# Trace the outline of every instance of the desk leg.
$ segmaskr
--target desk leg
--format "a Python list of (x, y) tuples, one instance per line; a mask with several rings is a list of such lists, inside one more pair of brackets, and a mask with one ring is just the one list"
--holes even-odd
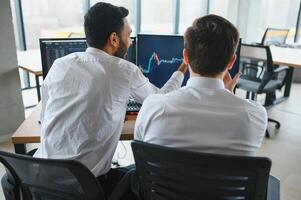
[(35, 75), (36, 82), (36, 86), (37, 92), (38, 102), (40, 102), (41, 98), (40, 87), (39, 80), (39, 76)]
[(14, 144), (15, 152), (15, 153), (20, 154), (26, 154), (26, 145), (24, 144)]
[(287, 73), (287, 77), (284, 93), (284, 97), (289, 97), (290, 95), (290, 91), (292, 83), (293, 75), (294, 68), (293, 67), (289, 67), (288, 72), (287, 70), (288, 75)]
[(290, 95), (290, 93), (293, 77), (294, 68), (293, 67), (289, 67), (289, 68), (286, 75), (285, 86), (283, 97), (277, 98), (273, 103), (273, 105), (278, 104), (286, 100), (287, 100)]

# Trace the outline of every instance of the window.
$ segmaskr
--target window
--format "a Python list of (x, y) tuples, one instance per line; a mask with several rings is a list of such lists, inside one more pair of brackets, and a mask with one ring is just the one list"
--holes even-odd
[(298, 17), (298, 26), (295, 28), (297, 28), (296, 32), (296, 36), (295, 40), (297, 41), (294, 41), (300, 44), (301, 44), (301, 1), (300, 3)]
[(166, 33), (166, 34), (175, 32), (174, 31), (175, 7), (175, 1), (173, 0), (163, 0), (165, 1), (159, 0), (141, 0), (141, 32), (146, 33)]
[(57, 0), (22, 0), (23, 16), (24, 22), (25, 36), (27, 47), (27, 49), (34, 49), (39, 48), (39, 37), (84, 37), (83, 24), (83, 20), (85, 12), (85, 0), (63, 0), (65, 1)]
[(197, 18), (198, 18), (207, 14), (207, 0), (181, 0), (180, 9), (180, 16), (179, 31), (182, 35), (185, 32), (186, 28), (192, 25), (193, 21)]
[[(239, 16), (238, 13), (239, 5), (240, 1), (238, 0), (222, 0), (224, 1), (216, 0), (210, 0), (209, 10), (209, 14), (215, 14), (224, 17), (236, 26), (237, 26), (237, 21)], [(240, 14), (244, 15), (247, 13), (242, 13)]]
[[(101, 2), (103, 2), (110, 3), (116, 6), (122, 6), (128, 9), (129, 10), (129, 14), (128, 19), (129, 23), (131, 26), (133, 32), (132, 33), (133, 36), (135, 33), (135, 27), (136, 5), (136, 1), (134, 0), (101, 0)], [(91, 6), (92, 6), (98, 2), (100, 2), (99, 0), (91, 0)]]
[(16, 15), (15, 2), (14, 0), (10, 0), (10, 2), (12, 13), (13, 23), (14, 29), (14, 33), (16, 45), (17, 50), (20, 50), (18, 30), (17, 23)]
[(260, 42), (265, 31), (267, 27), (276, 28), (282, 28), (291, 29), (291, 30), (286, 41), (287, 43), (293, 42), (297, 20), (298, 12), (300, 1), (298, 0), (292, 0), (288, 1), (284, 0), (267, 0), (263, 1), (257, 0), (250, 0), (247, 2), (248, 6), (242, 6), (248, 9), (240, 11), (240, 15), (244, 15), (244, 23), (242, 20), (241, 24), (245, 23), (244, 34), (246, 42)]

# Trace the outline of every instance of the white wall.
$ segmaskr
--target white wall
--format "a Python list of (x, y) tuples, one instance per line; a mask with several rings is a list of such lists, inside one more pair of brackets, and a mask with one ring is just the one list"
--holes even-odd
[(21, 123), (24, 119), (24, 110), (21, 93), (21, 89), (17, 65), (17, 59), (15, 43), (13, 27), (11, 10), (10, 5), (10, 1), (6, 0), (0, 0), (0, 53), (0, 142), (2, 142), (9, 139), (12, 134)]

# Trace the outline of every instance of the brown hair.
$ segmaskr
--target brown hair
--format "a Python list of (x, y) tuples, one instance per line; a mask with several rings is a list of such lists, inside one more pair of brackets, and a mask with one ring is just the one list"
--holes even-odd
[(186, 49), (189, 61), (189, 64), (193, 72), (198, 73), (203, 75), (212, 76), (216, 75), (225, 70), (228, 63), (229, 63), (232, 56), (235, 52), (238, 44), (239, 38), (239, 33), (235, 26), (227, 20), (219, 16), (215, 15), (209, 15), (196, 19), (192, 25), (186, 31), (184, 37), (184, 45)]

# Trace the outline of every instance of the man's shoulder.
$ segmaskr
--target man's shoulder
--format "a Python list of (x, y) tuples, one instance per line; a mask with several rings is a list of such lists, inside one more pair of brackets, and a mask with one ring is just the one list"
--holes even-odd
[(116, 63), (117, 66), (123, 70), (128, 70), (132, 72), (139, 70), (140, 70), (138, 66), (131, 62), (122, 58), (114, 57), (113, 62)]
[(85, 52), (74, 52), (76, 53), (72, 53), (59, 58), (54, 61), (53, 65), (59, 65), (70, 64), (68, 63), (73, 62), (77, 60), (78, 60), (78, 58), (84, 57)]
[(167, 102), (168, 100), (167, 96), (165, 95), (167, 94), (162, 94), (158, 93), (156, 94), (152, 94), (147, 97), (144, 101), (143, 104), (162, 104)]
[(233, 95), (233, 100), (237, 102), (236, 104), (241, 106), (240, 107), (249, 112), (257, 112), (266, 113), (266, 110), (263, 105), (256, 101), (245, 99), (238, 96)]

